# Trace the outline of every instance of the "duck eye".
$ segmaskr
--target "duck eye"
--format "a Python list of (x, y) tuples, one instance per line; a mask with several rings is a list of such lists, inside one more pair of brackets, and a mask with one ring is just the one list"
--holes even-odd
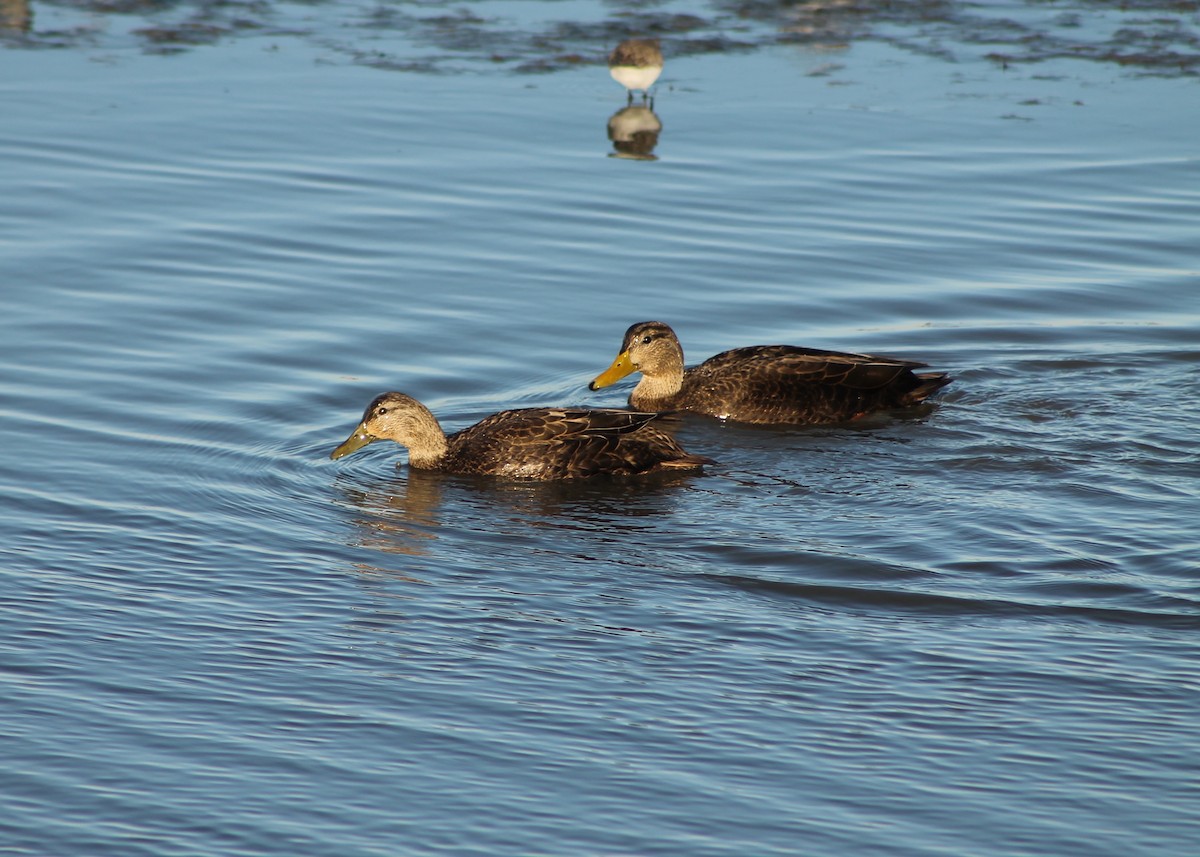
[(381, 406), (382, 407), (377, 408), (376, 414), (380, 416), (387, 414), (389, 408)]
[(648, 335), (647, 335), (643, 337), (642, 342), (644, 344), (649, 344), (652, 340), (652, 336)]

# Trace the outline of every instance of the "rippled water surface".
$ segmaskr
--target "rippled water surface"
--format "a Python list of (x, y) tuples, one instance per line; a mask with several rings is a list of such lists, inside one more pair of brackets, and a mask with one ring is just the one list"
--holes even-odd
[[(1191, 855), (1200, 836), (1200, 456), (1200, 89), (1195, 5), (1146, 3), (629, 6), (591, 3), (165, 4), (158, 8), (5, 2), (0, 18), (0, 284), (4, 297), (0, 422), (2, 497), (0, 599), (0, 853), (38, 855), (1081, 855)], [(588, 393), (631, 321), (671, 322), (692, 362), (734, 345), (783, 342), (923, 359), (956, 379), (929, 407), (833, 427), (776, 429), (685, 419), (681, 442), (718, 462), (700, 477), (553, 485), (443, 477), (408, 470), (401, 448), (381, 443), (337, 463), (327, 457), (378, 391), (397, 388), (425, 401), (451, 430), (507, 406), (623, 403), (630, 384)], [(602, 64), (607, 49), (637, 29), (661, 36), (668, 63), (652, 103), (659, 136), (611, 141), (609, 123), (627, 101)]]

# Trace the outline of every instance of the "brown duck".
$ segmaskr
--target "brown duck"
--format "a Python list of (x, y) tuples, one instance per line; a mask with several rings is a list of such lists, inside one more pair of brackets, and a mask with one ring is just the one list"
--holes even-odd
[(787, 424), (826, 424), (851, 420), (876, 411), (915, 405), (952, 381), (946, 373), (913, 373), (928, 364), (876, 356), (837, 352), (783, 345), (753, 346), (725, 351), (685, 371), (683, 351), (675, 332), (661, 321), (637, 322), (626, 331), (620, 352), (610, 367), (588, 385), (593, 390), (610, 385), (636, 371), (643, 375), (629, 397), (630, 406), (640, 411), (684, 410), (741, 422)]
[(557, 408), (529, 408), (497, 412), (469, 427), (447, 436), (430, 410), (413, 398), (394, 391), (378, 395), (368, 406), (359, 425), (350, 436), (330, 454), (332, 459), (341, 458), (377, 440), (392, 440), (408, 448), (410, 467), (459, 474), (477, 474), (537, 480), (579, 479), (602, 475), (625, 476), (697, 470), (712, 460), (687, 453), (671, 436), (652, 424), (661, 414), (611, 409)]

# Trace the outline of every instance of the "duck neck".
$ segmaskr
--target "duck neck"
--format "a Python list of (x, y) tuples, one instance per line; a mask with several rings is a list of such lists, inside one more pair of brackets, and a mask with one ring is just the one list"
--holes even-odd
[(405, 443), (409, 451), (409, 465), (416, 468), (427, 469), (437, 469), (448, 454), (448, 440), (440, 425), (432, 414), (428, 412), (409, 426)]
[(651, 410), (660, 408), (662, 403), (667, 402), (679, 393), (682, 387), (683, 376), (682, 365), (671, 368), (669, 371), (653, 375), (644, 375), (631, 394), (631, 404), (636, 408)]

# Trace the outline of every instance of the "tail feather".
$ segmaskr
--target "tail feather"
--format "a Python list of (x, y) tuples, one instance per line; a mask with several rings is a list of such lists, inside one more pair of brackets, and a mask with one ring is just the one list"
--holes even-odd
[(904, 395), (904, 404), (914, 404), (922, 402), (933, 393), (951, 383), (953, 379), (946, 373), (918, 373), (914, 376), (922, 383)]

